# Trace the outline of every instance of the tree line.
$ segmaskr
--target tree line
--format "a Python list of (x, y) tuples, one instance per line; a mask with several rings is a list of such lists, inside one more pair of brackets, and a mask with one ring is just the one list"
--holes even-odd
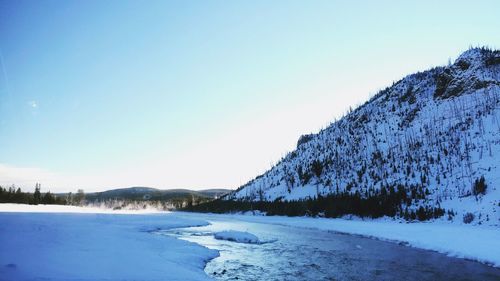
[(319, 216), (331, 218), (335, 218), (350, 214), (362, 217), (376, 218), (385, 216), (394, 217), (399, 217), (409, 221), (416, 220), (422, 221), (440, 217), (445, 214), (445, 210), (438, 206), (434, 207), (422, 205), (417, 208), (408, 208), (412, 201), (423, 195), (413, 194), (415, 189), (406, 190), (402, 185), (395, 186), (384, 187), (379, 190), (374, 190), (372, 194), (363, 195), (358, 192), (352, 194), (348, 192), (335, 193), (324, 196), (319, 195), (314, 199), (309, 199), (290, 201), (283, 201), (279, 198), (274, 201), (257, 201), (229, 200), (218, 199), (213, 201), (196, 205), (188, 206), (182, 210), (189, 211), (223, 213), (234, 212), (259, 211), (264, 212), (268, 215), (305, 216)]
[(8, 188), (0, 187), (0, 203), (9, 203), (28, 204), (32, 205), (45, 204), (55, 204), (59, 205), (74, 204), (79, 204), (84, 199), (84, 195), (83, 190), (79, 190), (79, 191), (74, 197), (71, 193), (66, 196), (59, 196), (54, 194), (49, 191), (42, 193), (41, 188), (41, 184), (36, 183), (34, 192), (23, 192), (20, 187), (16, 187), (13, 185)]

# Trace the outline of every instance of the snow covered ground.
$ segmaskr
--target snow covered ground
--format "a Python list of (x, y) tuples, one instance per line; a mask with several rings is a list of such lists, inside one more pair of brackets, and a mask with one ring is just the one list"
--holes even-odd
[(452, 223), (441, 221), (435, 221), (412, 223), (404, 223), (390, 219), (368, 220), (356, 220), (321, 218), (243, 215), (189, 214), (184, 213), (185, 216), (190, 217), (194, 216), (200, 219), (213, 220), (216, 216), (225, 219), (300, 227), (359, 235), (382, 240), (396, 242), (418, 248), (440, 252), (450, 256), (469, 259), (488, 264), (496, 267), (500, 267), (500, 242), (500, 228), (489, 226), (469, 225)]
[[(103, 210), (58, 206), (36, 206), (0, 204), (0, 280), (175, 280), (210, 280), (203, 270), (206, 262), (219, 255), (217, 251), (208, 249), (197, 244), (162, 235), (155, 234), (157, 230), (206, 225), (211, 221), (253, 222), (340, 232), (365, 236), (384, 240), (400, 242), (414, 247), (441, 252), (451, 256), (476, 260), (500, 268), (500, 231), (499, 227), (462, 225), (439, 221), (420, 223), (401, 223), (390, 219), (370, 220), (325, 219), (320, 218), (236, 215), (222, 215), (174, 212), (170, 213), (136, 214), (110, 214)], [(243, 237), (242, 233), (226, 232), (221, 228), (220, 235), (224, 234), (224, 239), (233, 239)]]
[[(90, 280), (94, 281), (103, 280), (210, 280), (203, 270), (207, 261), (217, 256), (218, 252), (193, 243), (151, 233), (152, 230), (204, 225), (208, 222), (191, 218), (179, 218), (171, 213), (163, 214), (136, 215), (122, 214), (103, 214), (104, 210), (90, 210), (81, 208), (58, 206), (16, 206), (0, 204), (0, 280), (10, 281), (17, 280)], [(37, 213), (25, 213), (28, 211)]]

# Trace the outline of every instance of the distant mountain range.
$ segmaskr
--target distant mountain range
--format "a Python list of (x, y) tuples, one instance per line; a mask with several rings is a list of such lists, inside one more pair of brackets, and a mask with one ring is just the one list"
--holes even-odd
[(164, 190), (148, 187), (130, 187), (126, 188), (114, 189), (101, 192), (86, 193), (85, 196), (86, 201), (91, 201), (122, 200), (145, 201), (160, 201), (183, 200), (191, 198), (196, 199), (202, 198), (203, 199), (215, 199), (229, 193), (232, 190), (226, 189), (212, 189), (200, 190), (178, 189), (172, 189)]

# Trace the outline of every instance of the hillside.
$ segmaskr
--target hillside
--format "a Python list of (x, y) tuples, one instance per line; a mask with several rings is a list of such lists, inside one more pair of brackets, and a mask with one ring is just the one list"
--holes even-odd
[(199, 191), (184, 189), (173, 189), (163, 190), (147, 187), (132, 187), (128, 188), (114, 189), (101, 192), (90, 193), (86, 194), (86, 200), (91, 201), (101, 201), (113, 199), (122, 200), (136, 200), (140, 201), (145, 200), (158, 200), (163, 201), (168, 200), (192, 198), (208, 198), (212, 199), (217, 198), (230, 192), (230, 190), (224, 189), (217, 189), (197, 190)]
[(56, 198), (64, 199), (67, 204), (84, 205), (104, 208), (137, 210), (142, 209), (155, 209), (160, 210), (171, 209), (175, 209), (211, 201), (229, 193), (232, 190), (224, 189), (190, 190), (186, 189), (172, 189), (164, 190), (147, 187), (130, 187), (128, 188), (113, 189), (100, 192), (96, 192), (81, 194), (64, 193), (56, 194)]
[(409, 75), (380, 92), (364, 104), (316, 134), (304, 135), (299, 139), (296, 149), (288, 154), (268, 171), (223, 198), (227, 200), (245, 202), (283, 202), (310, 199), (319, 199), (329, 196), (335, 196), (333, 202), (346, 202), (341, 198), (346, 198), (363, 206), (372, 201), (361, 201), (376, 197), (375, 206), (391, 203), (394, 209), (379, 214), (409, 218), (409, 214), (421, 208), (442, 208), (447, 211), (449, 218), (461, 222), (464, 216), (473, 216), (472, 224), (500, 225), (500, 51), (483, 48), (473, 48), (460, 55), (453, 64)]

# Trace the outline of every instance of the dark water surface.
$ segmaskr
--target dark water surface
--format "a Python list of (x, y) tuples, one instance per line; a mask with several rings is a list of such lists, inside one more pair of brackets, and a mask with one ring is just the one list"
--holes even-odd
[[(247, 222), (213, 217), (209, 226), (178, 229), (162, 232), (167, 235), (173, 235), (179, 238), (200, 244), (209, 248), (219, 250), (220, 257), (213, 259), (206, 265), (205, 272), (216, 280), (399, 280), (413, 280), (417, 281), (428, 280), (500, 280), (500, 269), (475, 262), (446, 256), (435, 252), (421, 250), (393, 243), (331, 232), (283, 226)], [(258, 236), (261, 241), (268, 242), (261, 244), (246, 244), (214, 239), (213, 233), (224, 230), (247, 231)]]

